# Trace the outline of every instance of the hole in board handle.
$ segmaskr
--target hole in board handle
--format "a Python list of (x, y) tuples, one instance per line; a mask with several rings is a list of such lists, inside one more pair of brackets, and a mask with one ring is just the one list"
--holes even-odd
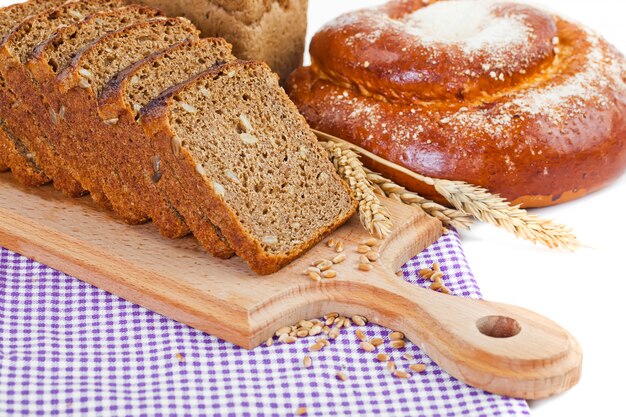
[(513, 318), (501, 316), (488, 316), (481, 318), (477, 321), (476, 326), (481, 333), (487, 336), (495, 338), (508, 338), (513, 337), (520, 333), (521, 327), (519, 323)]

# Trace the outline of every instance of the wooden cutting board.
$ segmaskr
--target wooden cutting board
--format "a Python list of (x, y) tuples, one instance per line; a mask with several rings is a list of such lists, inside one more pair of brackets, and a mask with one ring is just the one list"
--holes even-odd
[(25, 188), (17, 184), (8, 173), (0, 174), (0, 245), (159, 313), (246, 348), (254, 348), (269, 338), (277, 328), (334, 311), (346, 316), (363, 315), (373, 322), (403, 332), (447, 372), (470, 385), (503, 395), (530, 399), (546, 397), (567, 390), (579, 380), (581, 367), (581, 349), (573, 337), (554, 322), (522, 308), (478, 300), (465, 299), (441, 294), (409, 284), (394, 274), (405, 262), (435, 241), (442, 232), (441, 223), (417, 209), (386, 200), (395, 224), (393, 235), (380, 244), (381, 259), (371, 272), (358, 270), (357, 244), (368, 237), (356, 218), (335, 232), (333, 238), (345, 241), (347, 261), (335, 266), (339, 276), (316, 284), (301, 272), (314, 260), (336, 256), (335, 252), (322, 242), (303, 257), (274, 275), (262, 277), (252, 273), (240, 259), (218, 260), (208, 256), (191, 237), (174, 241), (162, 239), (152, 225), (128, 226), (95, 206), (89, 198), (69, 199), (47, 187)]

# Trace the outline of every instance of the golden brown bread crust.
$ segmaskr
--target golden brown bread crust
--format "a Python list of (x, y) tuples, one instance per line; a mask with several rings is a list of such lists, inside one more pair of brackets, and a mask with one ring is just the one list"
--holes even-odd
[[(325, 27), (314, 37), (311, 48), (313, 66), (295, 71), (287, 85), (287, 90), (312, 127), (350, 141), (390, 161), (427, 176), (465, 181), (479, 185), (527, 207), (549, 206), (583, 196), (604, 186), (619, 176), (626, 168), (626, 65), (623, 55), (597, 35), (577, 25), (542, 11), (515, 4), (499, 4), (492, 15), (516, 16), (534, 36), (512, 40), (510, 33), (503, 40), (504, 49), (486, 45), (473, 56), (457, 44), (449, 45), (434, 44), (438, 59), (427, 56), (428, 37), (422, 33), (422, 39), (406, 34), (419, 29), (404, 23), (409, 14), (427, 6), (420, 1), (393, 1), (373, 11), (356, 13), (342, 17)], [(431, 188), (409, 177), (373, 164), (372, 168), (427, 197), (443, 200)]]
[[(163, 178), (175, 176), (183, 180), (187, 190), (197, 189), (201, 195), (206, 196), (200, 205), (206, 208), (204, 212), (212, 223), (219, 226), (223, 234), (239, 256), (258, 274), (265, 275), (275, 272), (304, 253), (320, 241), (329, 233), (346, 222), (355, 212), (357, 204), (354, 200), (352, 209), (325, 227), (320, 229), (307, 241), (298, 246), (297, 250), (282, 254), (268, 254), (242, 224), (237, 215), (215, 191), (208, 178), (198, 173), (196, 167), (197, 163), (189, 152), (183, 147), (177, 148), (175, 152), (172, 145), (175, 134), (169, 122), (168, 112), (174, 97), (186, 88), (192, 88), (197, 80), (227, 76), (238, 67), (255, 66), (267, 67), (265, 63), (250, 61), (236, 61), (214, 67), (168, 90), (142, 110), (141, 122), (148, 137), (152, 138), (151, 142), (155, 150), (162, 158)], [(333, 169), (333, 174), (349, 195), (353, 194), (344, 182), (339, 179)], [(311, 142), (316, 143), (315, 137), (311, 131)], [(285, 99), (287, 105), (294, 106), (289, 100)], [(320, 152), (326, 152), (317, 143)], [(200, 204), (196, 201), (194, 206)]]

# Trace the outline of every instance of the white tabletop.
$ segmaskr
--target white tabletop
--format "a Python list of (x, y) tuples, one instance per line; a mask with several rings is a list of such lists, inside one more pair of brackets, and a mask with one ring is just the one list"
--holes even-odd
[[(626, 244), (621, 240), (626, 231), (626, 222), (619, 217), (622, 210), (626, 210), (626, 175), (612, 186), (578, 201), (547, 209), (535, 210), (537, 214), (555, 219), (572, 227), (587, 247), (573, 254), (548, 250), (517, 239), (511, 235), (487, 225), (476, 225), (471, 232), (463, 233), (464, 248), (486, 298), (497, 301), (520, 305), (545, 315), (560, 323), (578, 338), (584, 350), (583, 378), (577, 386), (563, 395), (547, 400), (531, 402), (534, 417), (576, 416), (607, 416), (626, 415), (621, 397), (626, 386), (621, 377), (626, 374), (626, 360), (622, 357), (623, 347), (619, 342), (626, 318), (626, 301), (621, 297), (626, 290), (626, 266), (619, 261), (622, 255), (626, 261)], [(619, 0), (538, 0), (533, 3), (547, 6), (598, 31), (626, 53), (626, 2)], [(324, 23), (343, 12), (361, 7), (385, 3), (379, 0), (311, 0), (309, 14), (309, 37)]]

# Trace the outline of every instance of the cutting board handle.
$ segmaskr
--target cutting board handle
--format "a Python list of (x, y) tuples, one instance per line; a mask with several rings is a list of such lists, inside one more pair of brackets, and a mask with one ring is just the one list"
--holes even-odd
[(380, 265), (374, 279), (358, 283), (351, 281), (338, 282), (332, 292), (335, 304), (341, 313), (341, 305), (345, 304), (347, 311), (354, 312), (357, 304), (361, 313), (375, 323), (402, 332), (451, 375), (475, 387), (506, 396), (530, 399), (544, 398), (564, 391), (575, 385), (580, 378), (582, 363), (582, 353), (579, 344), (568, 332), (554, 322), (540, 315), (520, 307), (481, 300), (450, 296), (410, 284), (392, 274)]

